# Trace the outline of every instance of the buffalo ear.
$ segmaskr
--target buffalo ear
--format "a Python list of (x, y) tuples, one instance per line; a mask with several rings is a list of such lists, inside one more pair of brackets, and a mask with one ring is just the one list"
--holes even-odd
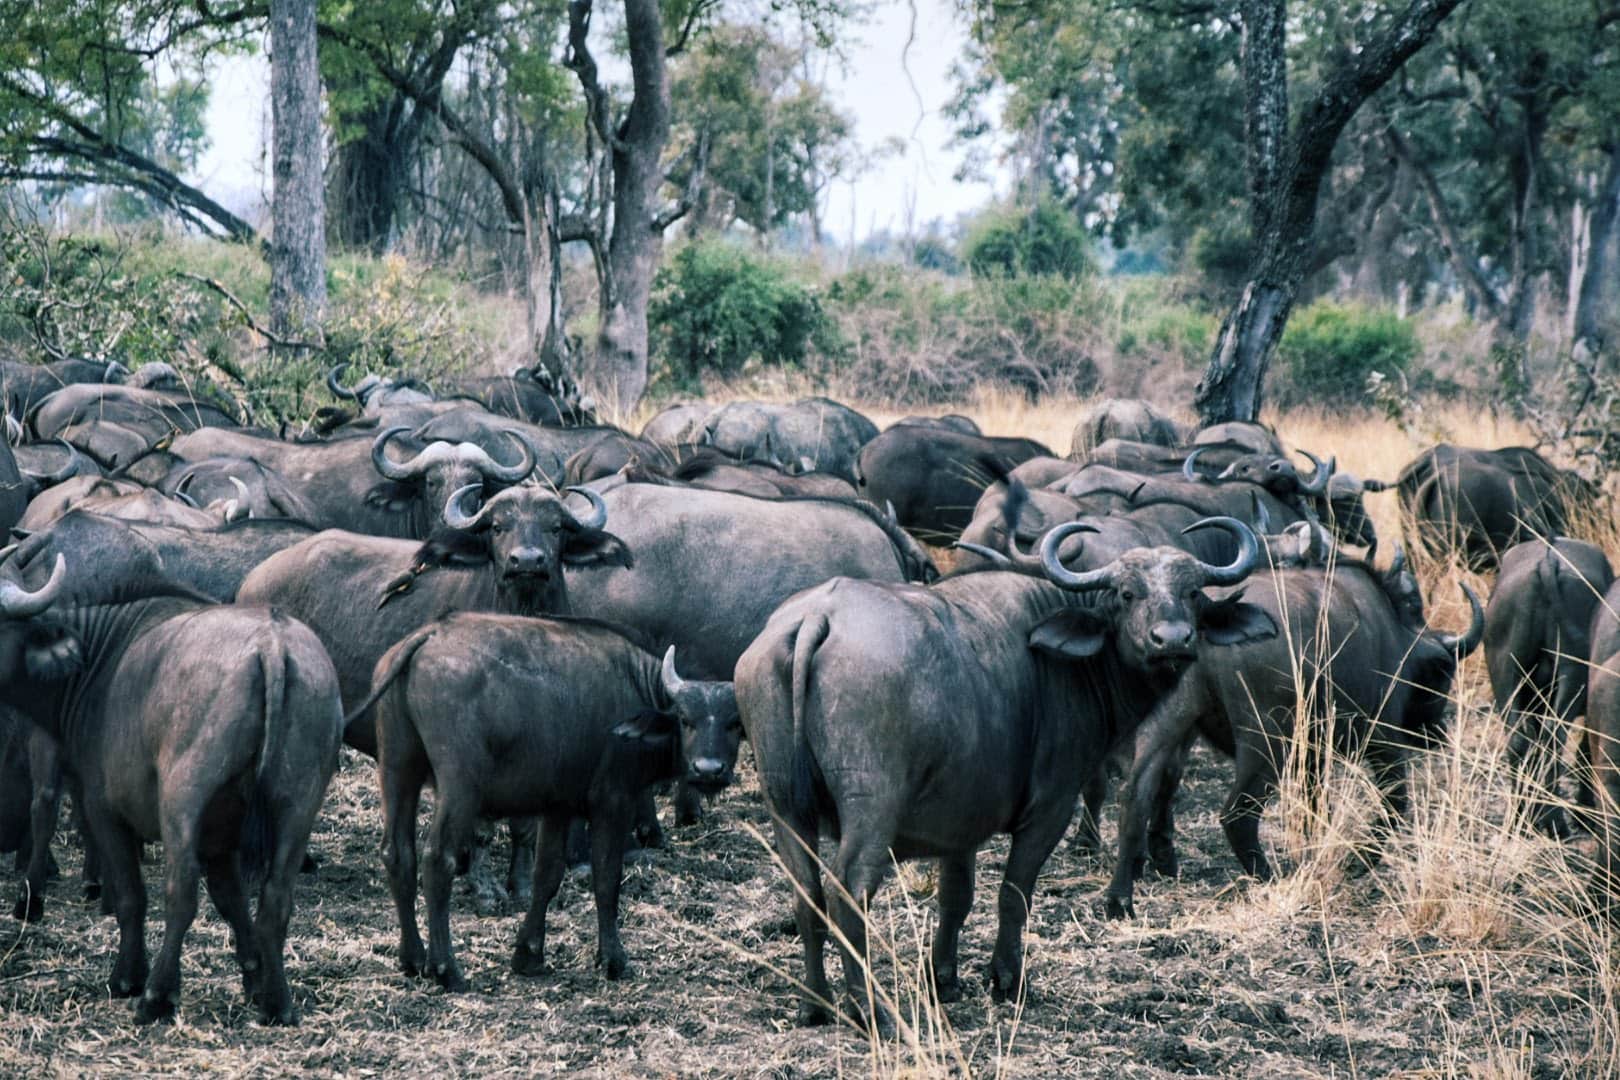
[(1061, 659), (1083, 659), (1096, 655), (1106, 645), (1109, 635), (1109, 624), (1092, 612), (1079, 609), (1064, 609), (1048, 617), (1031, 632), (1029, 642), (1031, 648)]
[(42, 626), (31, 633), (25, 646), (25, 666), (30, 677), (40, 682), (52, 682), (67, 678), (80, 670), (83, 665), (82, 649), (77, 637), (60, 627)]
[(614, 726), (611, 733), (617, 738), (653, 746), (666, 745), (673, 740), (677, 727), (675, 719), (671, 714), (652, 710), (646, 710)]
[(1230, 646), (1274, 638), (1279, 630), (1271, 615), (1258, 606), (1241, 601), (1241, 592), (1206, 605), (1199, 619), (1199, 627), (1204, 640), (1215, 645)]
[(566, 531), (560, 559), (567, 565), (616, 565), (626, 568), (633, 567), (633, 559), (630, 549), (619, 537), (607, 531), (592, 529)]
[(374, 486), (366, 492), (364, 499), (365, 506), (391, 513), (407, 513), (412, 509), (416, 501), (417, 490), (414, 486), (406, 483), (393, 481), (385, 481)]

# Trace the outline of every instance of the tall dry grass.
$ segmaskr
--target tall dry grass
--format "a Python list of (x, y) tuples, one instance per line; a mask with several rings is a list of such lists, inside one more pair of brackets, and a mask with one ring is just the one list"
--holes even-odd
[[(1410, 817), (1369, 860), (1380, 797), (1364, 769), (1323, 745), (1328, 724), (1308, 718), (1321, 710), (1305, 688), (1296, 703), (1295, 748), (1263, 827), (1283, 874), (1272, 883), (1237, 882), (1221, 898), (1173, 918), (1172, 930), (1217, 932), (1262, 955), (1276, 940), (1308, 932), (1321, 936), (1328, 953), (1328, 992), (1338, 995), (1348, 1029), (1351, 1014), (1334, 949), (1442, 988), (1460, 983), (1489, 1034), (1484, 1040), (1442, 1014), (1440, 1043), (1429, 1048), (1430, 1076), (1505, 1077), (1537, 1076), (1537, 1047), (1514, 1023), (1515, 1003), (1525, 981), (1553, 974), (1582, 1038), (1560, 1050), (1585, 1076), (1620, 1076), (1620, 982), (1614, 926), (1593, 916), (1588, 903), (1592, 841), (1559, 842), (1534, 831), (1533, 820), (1543, 793), (1531, 790), (1507, 763), (1502, 719), (1495, 715), (1481, 655), (1462, 664), (1452, 695), (1453, 717), (1443, 743), (1414, 760)], [(933, 911), (920, 909), (917, 890), (892, 886), (902, 900), (869, 919), (874, 995), (907, 1019), (892, 1039), (872, 1038), (869, 1059), (849, 1069), (880, 1077), (1000, 1074), (1018, 1034), (1018, 1011), (998, 1016), (991, 1036), (965, 1046), (929, 988), (927, 958)], [(1269, 418), (1287, 443), (1337, 457), (1342, 470), (1392, 481), (1405, 463), (1437, 439), (1484, 447), (1530, 443), (1527, 431), (1506, 419), (1459, 409), (1430, 412), (1419, 429), (1407, 432), (1379, 417), (1297, 411)], [(986, 392), (942, 411), (971, 414), (987, 433), (1037, 438), (1063, 454), (1085, 402), (1029, 402), (1020, 395)], [(1492, 580), (1464, 568), (1461, 560), (1410, 551), (1432, 625), (1458, 627), (1468, 618), (1460, 583), (1487, 597)], [(1404, 528), (1395, 493), (1367, 497), (1386, 561)], [(1620, 566), (1620, 534), (1607, 510), (1593, 513), (1579, 528)], [(898, 419), (899, 411), (866, 405), (879, 425)], [(1126, 923), (1116, 931), (1127, 938), (1146, 930)], [(1348, 1052), (1348, 1074), (1361, 1075), (1353, 1052)], [(1325, 643), (1295, 642), (1296, 653)]]

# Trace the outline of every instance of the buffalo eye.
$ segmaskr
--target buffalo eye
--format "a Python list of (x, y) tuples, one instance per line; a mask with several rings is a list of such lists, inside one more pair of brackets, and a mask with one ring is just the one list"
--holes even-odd
[(728, 734), (739, 734), (743, 732), (743, 726), (739, 719), (730, 719), (725, 727)]
[(498, 523), (491, 526), (491, 532), (498, 534), (504, 532), (504, 526)]
[(1125, 588), (1120, 591), (1120, 598), (1127, 602), (1132, 602), (1137, 598), (1136, 594), (1131, 588)]

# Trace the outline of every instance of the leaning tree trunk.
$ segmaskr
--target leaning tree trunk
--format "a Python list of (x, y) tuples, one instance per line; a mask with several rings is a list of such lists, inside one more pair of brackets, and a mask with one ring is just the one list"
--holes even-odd
[(1251, 226), (1255, 252), (1240, 298), (1223, 323), (1194, 400), (1203, 424), (1259, 418), (1268, 363), (1311, 262), (1318, 195), (1339, 136), (1356, 111), (1429, 39), (1460, 0), (1416, 0), (1333, 70), (1301, 112), (1291, 138), (1288, 133), (1285, 0), (1242, 0), (1242, 58)]
[(607, 247), (607, 273), (600, 301), (600, 326), (589, 374), (601, 396), (614, 403), (622, 415), (631, 411), (647, 385), (649, 343), (647, 317), (652, 281), (662, 253), (662, 234), (656, 219), (660, 189), (664, 181), (661, 159), (670, 131), (670, 100), (660, 12), (658, 0), (625, 0), (625, 20), (630, 52), (633, 99), (612, 144), (613, 224)]
[(326, 303), (325, 272), (324, 196), (322, 184), (322, 145), (315, 0), (270, 0), (271, 83), (273, 138), (272, 154), (273, 174), (270, 310), (272, 329), (277, 336), (307, 341), (317, 334)]
[(536, 140), (525, 156), (524, 166), (522, 235), (524, 247), (525, 303), (529, 364), (538, 364), (554, 375), (570, 374), (563, 321), (561, 242), (559, 228), (559, 203), (555, 180), (542, 157), (542, 149)]
[(381, 255), (387, 251), (393, 239), (398, 208), (403, 194), (403, 173), (414, 147), (401, 146), (393, 134), (397, 126), (400, 99), (395, 98), (373, 105), (358, 121), (361, 135), (337, 148), (332, 189), (332, 230), (336, 241), (345, 247)]

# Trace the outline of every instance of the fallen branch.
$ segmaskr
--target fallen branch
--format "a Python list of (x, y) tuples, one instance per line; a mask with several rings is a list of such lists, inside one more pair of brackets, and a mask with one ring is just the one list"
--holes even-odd
[(176, 276), (203, 284), (219, 294), (240, 312), (250, 329), (276, 346), (289, 349), (318, 350), (324, 348), (324, 343), (306, 342), (284, 338), (263, 326), (256, 320), (248, 307), (228, 288), (220, 282), (207, 276), (187, 271), (174, 271)]

